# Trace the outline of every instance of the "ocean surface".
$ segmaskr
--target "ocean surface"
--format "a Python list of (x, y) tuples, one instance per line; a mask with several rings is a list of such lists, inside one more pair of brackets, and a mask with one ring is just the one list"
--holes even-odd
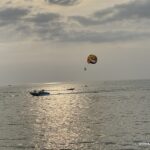
[[(150, 150), (150, 80), (135, 80), (133, 81), (108, 81), (100, 82), (78, 83), (57, 83), (18, 85), (0, 87), (0, 150), (76, 150)], [(35, 89), (35, 90), (44, 89), (52, 93), (48, 96), (38, 97), (33, 97), (28, 92)], [(69, 88), (76, 88), (73, 91), (67, 90)]]

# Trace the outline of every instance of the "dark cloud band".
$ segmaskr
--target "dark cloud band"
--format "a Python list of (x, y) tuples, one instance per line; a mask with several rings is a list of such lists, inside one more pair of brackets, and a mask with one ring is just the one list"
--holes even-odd
[(112, 7), (104, 9), (105, 10), (100, 10), (96, 12), (90, 16), (89, 17), (79, 16), (73, 16), (69, 18), (72, 19), (75, 21), (76, 21), (82, 25), (87, 26), (93, 25), (97, 25), (114, 22), (119, 21), (127, 20), (130, 21), (130, 20), (134, 21), (144, 19), (150, 19), (150, 1), (148, 0), (135, 0), (127, 3), (116, 5)]
[(50, 4), (52, 4), (65, 6), (69, 6), (77, 4), (79, 1), (80, 0), (45, 0)]
[(59, 14), (55, 13), (39, 13), (29, 18), (27, 18), (27, 21), (32, 22), (37, 24), (41, 24), (55, 21), (59, 20), (60, 16)]
[(27, 15), (30, 11), (28, 9), (18, 8), (4, 8), (6, 9), (1, 9), (0, 12), (0, 20), (16, 20), (22, 18), (22, 17)]

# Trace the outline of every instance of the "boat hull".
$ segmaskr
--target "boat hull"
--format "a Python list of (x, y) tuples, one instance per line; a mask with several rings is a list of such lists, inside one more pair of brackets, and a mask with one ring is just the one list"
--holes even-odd
[(41, 93), (37, 93), (31, 92), (29, 93), (33, 96), (47, 96), (51, 94), (47, 92)]

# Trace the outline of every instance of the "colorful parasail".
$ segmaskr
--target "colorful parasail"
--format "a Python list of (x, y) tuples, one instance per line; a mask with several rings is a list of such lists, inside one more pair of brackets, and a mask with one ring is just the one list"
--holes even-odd
[(96, 55), (92, 54), (90, 54), (87, 58), (87, 63), (90, 64), (96, 64), (98, 60)]

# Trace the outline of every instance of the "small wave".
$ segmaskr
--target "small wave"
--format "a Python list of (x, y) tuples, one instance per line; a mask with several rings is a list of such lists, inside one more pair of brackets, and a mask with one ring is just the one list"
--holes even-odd
[(23, 124), (11, 123), (7, 124), (10, 125), (23, 125)]
[(11, 138), (13, 139), (9, 138), (0, 138), (0, 141), (13, 141), (17, 140), (15, 141), (23, 140), (27, 140), (27, 138)]
[(59, 149), (62, 150), (73, 150), (71, 149)]
[(150, 143), (148, 142), (142, 142), (137, 144), (140, 146), (143, 147), (149, 147), (150, 145)]
[(9, 94), (16, 93), (18, 92), (14, 92), (8, 91), (10, 92), (4, 91), (6, 92), (0, 92), (2, 94)]
[(52, 95), (62, 95), (75, 94), (84, 94), (88, 93), (86, 94), (91, 93), (99, 93), (99, 91), (82, 91), (80, 92), (75, 92), (63, 93), (49, 94)]
[(113, 142), (104, 142), (105, 145), (115, 145), (117, 143)]
[(35, 149), (35, 146), (30, 146), (16, 145), (17, 146), (13, 145), (9, 145), (11, 146), (5, 145), (0, 145), (0, 148), (11, 148), (15, 149), (13, 148), (20, 149)]
[(88, 144), (95, 143), (95, 141), (79, 141), (77, 142), (72, 142), (68, 144)]

